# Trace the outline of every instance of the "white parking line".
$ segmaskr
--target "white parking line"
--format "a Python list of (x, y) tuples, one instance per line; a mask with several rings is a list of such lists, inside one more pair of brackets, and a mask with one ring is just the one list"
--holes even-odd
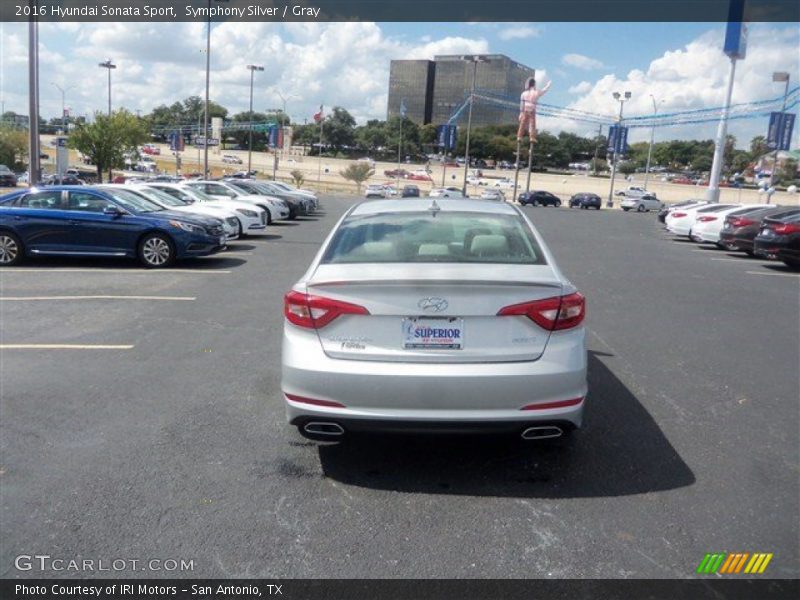
[(742, 257), (740, 258), (711, 258), (712, 261), (726, 261), (743, 263), (754, 264), (776, 264), (775, 261), (763, 260)]
[(149, 296), (96, 295), (87, 295), (85, 296), (38, 296), (16, 297), (0, 297), (0, 301), (44, 301), (67, 300), (136, 300), (159, 301), (195, 301), (196, 297)]
[(796, 279), (800, 279), (800, 273), (795, 274), (789, 273), (781, 273), (765, 271), (745, 271), (749, 274), (774, 276), (795, 278)]
[(134, 345), (111, 345), (89, 344), (85, 345), (81, 344), (0, 344), (0, 350), (27, 349), (62, 350), (129, 350), (134, 348)]
[(4, 268), (0, 270), (0, 274), (23, 273), (46, 273), (50, 272), (65, 273), (100, 273), (98, 274), (111, 273), (146, 274), (177, 274), (208, 275), (229, 274), (233, 271), (227, 270), (200, 270), (178, 269), (93, 269), (67, 268), (44, 268), (40, 269), (28, 268)]

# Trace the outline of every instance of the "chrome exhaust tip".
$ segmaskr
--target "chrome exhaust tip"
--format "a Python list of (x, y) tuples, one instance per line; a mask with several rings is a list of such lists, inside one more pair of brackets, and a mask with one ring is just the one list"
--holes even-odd
[(533, 426), (535, 427), (530, 427), (524, 430), (521, 435), (522, 439), (528, 440), (551, 439), (558, 438), (563, 435), (563, 430), (557, 426)]
[(303, 430), (307, 433), (317, 435), (322, 435), (334, 437), (341, 436), (344, 434), (344, 429), (339, 424), (330, 422), (320, 422), (312, 421), (307, 423), (303, 426)]

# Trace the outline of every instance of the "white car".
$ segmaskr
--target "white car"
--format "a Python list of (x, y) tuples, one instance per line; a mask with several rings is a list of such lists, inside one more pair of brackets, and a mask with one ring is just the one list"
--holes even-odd
[(234, 211), (212, 207), (206, 207), (188, 204), (159, 190), (144, 185), (128, 186), (121, 184), (105, 184), (97, 187), (101, 189), (108, 188), (124, 188), (128, 191), (137, 194), (167, 210), (204, 215), (214, 217), (222, 221), (224, 233), (227, 241), (238, 239), (241, 233), (241, 227)]
[(493, 185), (496, 187), (511, 189), (514, 187), (514, 181), (508, 178), (504, 178), (495, 181)]
[(241, 235), (245, 235), (249, 232), (260, 231), (266, 229), (266, 210), (247, 202), (238, 202), (234, 200), (219, 201), (207, 195), (201, 191), (181, 184), (156, 182), (154, 183), (145, 183), (146, 186), (159, 190), (194, 206), (200, 205), (232, 210), (240, 224)]
[(689, 237), (694, 241), (700, 243), (711, 243), (718, 244), (720, 239), (721, 231), (727, 216), (743, 216), (750, 212), (761, 209), (765, 205), (743, 205), (729, 208), (697, 217), (691, 229)]
[(222, 160), (223, 163), (232, 164), (243, 164), (243, 163), (242, 159), (234, 155), (223, 155)]
[(505, 196), (502, 190), (496, 189), (487, 189), (482, 192), (480, 199), (482, 200), (501, 201), (505, 201)]
[(465, 197), (461, 190), (457, 188), (451, 187), (446, 188), (435, 188), (430, 191), (429, 196), (433, 198), (465, 198)]
[(741, 205), (721, 204), (709, 204), (690, 208), (682, 208), (674, 211), (667, 215), (665, 220), (665, 224), (668, 230), (673, 233), (680, 236), (689, 236), (696, 219), (700, 216), (719, 212), (728, 208), (737, 208)]
[(639, 186), (630, 186), (625, 190), (617, 191), (615, 195), (628, 197), (637, 198), (647, 195), (655, 197), (656, 195), (655, 193), (649, 192), (644, 188)]
[(650, 194), (647, 194), (639, 197), (629, 197), (627, 196), (621, 201), (620, 206), (623, 211), (635, 210), (638, 212), (643, 212), (653, 210), (660, 210), (662, 207), (662, 203), (654, 196)]
[(365, 198), (386, 198), (386, 191), (383, 185), (371, 184), (366, 187), (365, 193)]
[(233, 200), (251, 203), (262, 208), (266, 211), (266, 225), (276, 220), (289, 219), (289, 209), (285, 203), (279, 199), (268, 196), (252, 194), (248, 194), (240, 189), (224, 181), (217, 181), (197, 180), (186, 182), (182, 185), (192, 188), (197, 189), (218, 200), (223, 201)]

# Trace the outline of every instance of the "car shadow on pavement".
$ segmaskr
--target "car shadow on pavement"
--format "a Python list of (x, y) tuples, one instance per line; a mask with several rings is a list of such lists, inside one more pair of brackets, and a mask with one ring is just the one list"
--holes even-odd
[[(146, 269), (138, 260), (131, 258), (89, 257), (69, 257), (49, 256), (47, 257), (26, 257), (24, 262), (19, 265), (23, 268), (41, 268), (44, 273), (49, 269), (95, 269), (100, 272), (106, 269), (123, 270), (128, 269), (135, 271)], [(245, 264), (245, 260), (232, 257), (225, 257), (225, 251), (205, 257), (181, 259), (177, 261), (168, 268), (172, 270), (212, 270), (227, 269)], [(157, 272), (158, 268), (146, 270)], [(15, 269), (10, 266), (9, 270)]]
[(597, 357), (611, 355), (589, 352), (589, 396), (584, 427), (569, 438), (552, 442), (525, 442), (518, 438), (465, 436), (385, 435), (353, 436), (343, 443), (317, 446), (324, 476), (343, 484), (403, 492), (527, 498), (556, 498), (616, 496), (668, 490), (690, 485), (696, 481), (694, 475), (635, 396)]

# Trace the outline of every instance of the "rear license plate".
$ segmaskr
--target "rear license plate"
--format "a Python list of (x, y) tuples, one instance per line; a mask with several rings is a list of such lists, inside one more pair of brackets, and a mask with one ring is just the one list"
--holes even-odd
[(463, 319), (454, 317), (431, 318), (427, 317), (413, 317), (403, 319), (402, 324), (404, 349), (423, 349), (427, 348), (446, 349), (462, 349), (464, 342), (464, 326)]

